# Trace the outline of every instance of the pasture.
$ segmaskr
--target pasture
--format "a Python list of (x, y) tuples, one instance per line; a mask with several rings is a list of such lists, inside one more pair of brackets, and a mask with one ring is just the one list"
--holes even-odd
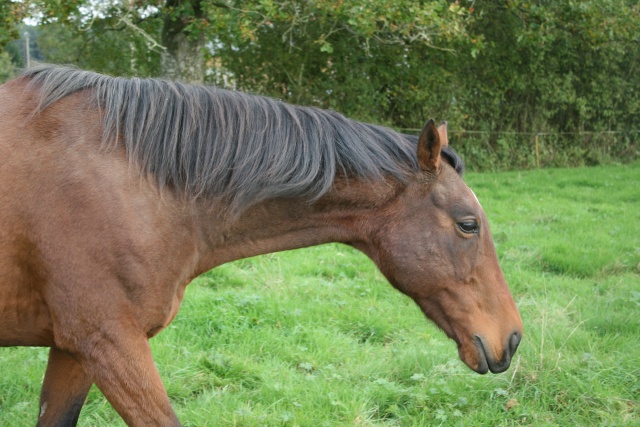
[[(328, 245), (264, 256), (226, 264), (198, 278), (188, 288), (181, 312), (169, 328), (151, 341), (157, 364), (176, 412), (186, 426), (320, 426), (533, 425), (538, 426), (639, 425), (640, 417), (640, 162), (627, 165), (496, 173), (469, 173), (465, 179), (478, 196), (489, 218), (502, 267), (525, 324), (525, 335), (510, 369), (503, 374), (481, 376), (466, 368), (458, 357), (455, 344), (426, 319), (412, 301), (392, 288), (364, 255), (346, 246)], [(46, 364), (47, 348), (0, 348), (0, 426), (30, 426), (37, 417), (39, 389)], [(94, 386), (81, 413), (80, 426), (118, 426), (122, 421)]]

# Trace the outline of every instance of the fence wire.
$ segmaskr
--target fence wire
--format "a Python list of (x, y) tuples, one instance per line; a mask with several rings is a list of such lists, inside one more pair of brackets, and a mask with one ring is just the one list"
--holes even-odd
[[(520, 132), (510, 131), (498, 132), (471, 130), (448, 130), (451, 145), (464, 159), (469, 170), (494, 170), (527, 169), (542, 167), (588, 166), (616, 162), (626, 163), (640, 158), (640, 130), (618, 131), (547, 132)], [(402, 133), (418, 134), (421, 129), (400, 129)]]

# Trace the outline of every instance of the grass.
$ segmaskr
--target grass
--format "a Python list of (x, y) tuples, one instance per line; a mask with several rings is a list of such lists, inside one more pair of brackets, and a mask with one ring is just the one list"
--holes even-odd
[[(640, 426), (640, 162), (631, 165), (467, 175), (467, 181), (481, 200), (490, 220), (501, 264), (525, 323), (525, 336), (510, 370), (500, 375), (478, 376), (458, 361), (455, 344), (429, 323), (409, 299), (392, 290), (365, 256), (342, 245), (329, 245), (253, 258), (225, 265), (198, 278), (188, 288), (182, 310), (170, 327), (152, 341), (155, 359), (177, 413), (186, 426), (515, 426)], [(2, 348), (0, 352), (0, 426), (34, 426), (37, 417), (39, 388), (46, 363), (46, 348)], [(99, 392), (93, 388), (79, 422), (87, 426), (115, 426), (124, 425)]]

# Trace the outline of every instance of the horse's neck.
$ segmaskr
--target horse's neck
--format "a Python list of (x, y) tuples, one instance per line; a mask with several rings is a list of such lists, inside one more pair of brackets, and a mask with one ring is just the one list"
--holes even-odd
[(333, 242), (356, 243), (367, 239), (369, 231), (376, 219), (376, 211), (395, 196), (398, 186), (382, 182), (370, 182), (352, 179), (348, 181), (336, 182), (333, 189), (317, 201), (312, 203), (294, 199), (278, 199), (261, 203), (249, 208), (234, 220), (220, 221), (217, 216), (203, 214), (199, 215), (198, 226), (201, 236), (205, 236), (201, 243), (204, 262), (203, 269), (208, 269), (226, 262), (257, 255)]

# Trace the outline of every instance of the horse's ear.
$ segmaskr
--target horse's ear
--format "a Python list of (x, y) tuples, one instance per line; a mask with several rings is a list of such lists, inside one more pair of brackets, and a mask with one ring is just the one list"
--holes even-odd
[[(417, 152), (417, 159), (420, 166), (423, 171), (436, 172), (439, 166), (440, 161), (441, 141), (439, 130), (435, 125), (433, 118), (426, 123), (419, 136)], [(446, 133), (446, 126), (445, 128), (445, 135)]]
[(437, 128), (438, 132), (440, 138), (441, 146), (444, 147), (448, 146), (448, 144), (447, 121), (444, 121), (439, 124)]

